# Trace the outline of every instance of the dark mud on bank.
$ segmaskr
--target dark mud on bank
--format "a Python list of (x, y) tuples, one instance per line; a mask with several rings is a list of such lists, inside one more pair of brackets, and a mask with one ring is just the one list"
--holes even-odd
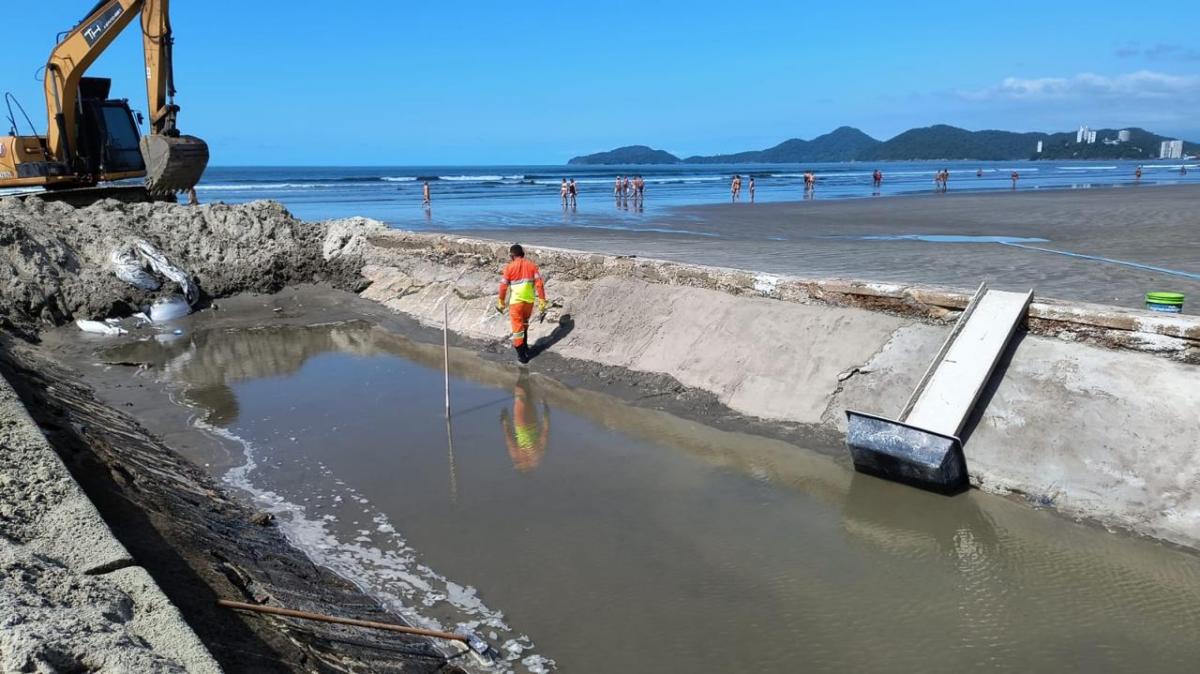
[(231, 497), (216, 481), (174, 451), (129, 415), (133, 404), (114, 407), (98, 400), (92, 389), (43, 350), (6, 339), (0, 346), (0, 372), (13, 386), (36, 422), (119, 540), (156, 581), (222, 667), (229, 672), (351, 671), (364, 672), (444, 672), (445, 657), (424, 640), (374, 634), (348, 628), (242, 615), (215, 607), (216, 598), (280, 604), (315, 611), (343, 610), (364, 618), (394, 623), (394, 618), (348, 582), (313, 564), (302, 552), (290, 546), (275, 527), (255, 523), (256, 512), (240, 499)]
[[(272, 296), (237, 297), (180, 325), (185, 335), (151, 343), (80, 342), (75, 335), (51, 335), (56, 352), (86, 369), (113, 405), (133, 402), (149, 427), (186, 445), (188, 415), (250, 435), (266, 450), (259, 458), (278, 496), (325, 498), (309, 515), (349, 516), (331, 495), (371, 496), (434, 569), (469, 584), (567, 671), (899, 670), (1126, 669), (1136, 663), (1158, 671), (1187, 671), (1199, 655), (1187, 635), (1198, 623), (1196, 558), (1150, 542), (1114, 536), (977, 491), (950, 500), (855, 475), (841, 461), (803, 449), (837, 449), (799, 429), (775, 429), (801, 447), (742, 433), (723, 433), (651, 408), (678, 408), (683, 416), (748, 431), (756, 425), (669, 381), (542, 355), (522, 378), (504, 346), (462, 342), (452, 355), (460, 420), (457, 483), (448, 478), (440, 424), (440, 335), (350, 296), (303, 287)], [(554, 406), (555, 424), (542, 455), (497, 444), (512, 396)], [(244, 462), (242, 449), (219, 441), (182, 450), (218, 475)], [(190, 411), (165, 400), (158, 383), (185, 382)], [(339, 434), (320, 427), (356, 418), (364, 426)], [(560, 382), (575, 377), (586, 385), (575, 389)], [(97, 348), (112, 365), (96, 367)], [(416, 446), (430, 453), (401, 458)]]

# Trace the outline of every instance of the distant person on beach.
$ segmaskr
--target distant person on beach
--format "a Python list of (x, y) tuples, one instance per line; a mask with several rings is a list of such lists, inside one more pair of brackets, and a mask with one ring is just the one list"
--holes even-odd
[(1185, 165), (1181, 165), (1180, 170), (1180, 175), (1187, 175), (1187, 166)]
[(873, 182), (873, 187), (878, 189), (881, 185), (883, 178), (882, 172), (878, 169), (875, 169), (872, 176)]
[(635, 193), (636, 197), (640, 199), (644, 197), (645, 182), (643, 178), (639, 175), (635, 177), (634, 185)]
[(1143, 171), (1141, 166), (1138, 166), (1135, 171), (1135, 182), (1140, 182), (1142, 175)]
[(431, 206), (431, 195), (430, 186), (428, 181), (423, 181), (423, 206)]
[(948, 182), (950, 175), (948, 169), (942, 169), (942, 187), (943, 191), (947, 191), (948, 187)]
[(632, 181), (630, 177), (626, 176), (623, 183), (623, 194), (626, 196), (632, 196)]
[(937, 171), (935, 178), (935, 191), (945, 191), (948, 179), (948, 171), (944, 169)]
[(755, 200), (755, 191), (756, 189), (755, 178), (750, 175), (748, 185), (749, 199), (752, 204)]
[(577, 187), (575, 179), (571, 178), (568, 184), (568, 191), (570, 206), (573, 210), (577, 207)]
[(976, 173), (976, 177), (979, 178), (979, 177), (983, 177), (983, 171), (982, 169), (978, 169)]
[(1011, 173), (1012, 189), (1014, 190), (1016, 189), (1018, 180), (1020, 176), (1016, 170)]
[(199, 205), (198, 197), (194, 186), (187, 190), (187, 205), (191, 206), (195, 206)]
[(739, 200), (741, 188), (741, 180), (740, 175), (734, 175), (734, 176), (731, 182), (731, 201), (735, 202)]
[(561, 202), (564, 209), (568, 207), (569, 199), (569, 186), (566, 178), (564, 177), (561, 182), (560, 191)]
[(622, 193), (623, 189), (623, 184), (622, 176), (618, 175), (616, 178), (613, 191), (614, 197), (620, 197)]
[(816, 180), (815, 173), (810, 170), (804, 173), (804, 183), (806, 191), (813, 191), (815, 188), (815, 184)]

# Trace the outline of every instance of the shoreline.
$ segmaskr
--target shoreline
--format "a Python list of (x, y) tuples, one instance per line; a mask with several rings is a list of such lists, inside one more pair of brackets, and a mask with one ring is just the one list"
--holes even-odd
[[(926, 194), (879, 198), (675, 206), (664, 216), (646, 216), (639, 227), (622, 228), (540, 227), (533, 229), (469, 228), (460, 235), (503, 240), (514, 238), (551, 246), (808, 277), (854, 278), (887, 283), (922, 284), (968, 289), (986, 279), (992, 287), (1021, 291), (1031, 288), (1040, 296), (1141, 309), (1146, 291), (1173, 290), (1200, 299), (1200, 279), (1073, 256), (1089, 255), (1172, 269), (1200, 277), (1200, 263), (1193, 247), (1178, 244), (1192, 240), (1200, 186), (1171, 185), (1145, 190), (1139, 188)], [(1062, 251), (1057, 253), (992, 242), (933, 242), (899, 238), (914, 235), (1013, 237), (1046, 240), (1025, 245)], [(1184, 312), (1195, 314), (1200, 300), (1184, 305)]]

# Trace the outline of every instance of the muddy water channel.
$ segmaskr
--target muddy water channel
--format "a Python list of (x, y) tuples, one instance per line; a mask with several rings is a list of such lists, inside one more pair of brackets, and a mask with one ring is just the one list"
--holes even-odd
[(204, 331), (129, 344), (105, 354), (106, 360), (147, 365), (128, 377), (165, 386), (215, 444), (192, 443), (194, 459), (252, 495), (316, 562), (330, 566), (419, 623), (472, 626), (507, 649), (514, 669), (540, 671), (554, 661), (566, 672), (897, 671), (1197, 671), (1200, 653), (1200, 560), (1189, 553), (1070, 522), (1051, 512), (976, 491), (949, 499), (854, 474), (836, 458), (773, 440), (712, 429), (598, 393), (572, 389), (535, 374), (458, 349), (452, 353), (452, 443), (444, 417), (440, 345), (420, 344), (361, 321), (333, 326)]

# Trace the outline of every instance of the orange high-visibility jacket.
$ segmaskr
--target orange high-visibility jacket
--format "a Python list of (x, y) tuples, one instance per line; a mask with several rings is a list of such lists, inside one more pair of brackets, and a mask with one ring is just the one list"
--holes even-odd
[(504, 269), (499, 289), (499, 297), (503, 302), (511, 285), (512, 292), (510, 300), (513, 303), (519, 302), (533, 304), (535, 297), (545, 300), (546, 296), (543, 281), (537, 265), (525, 258), (517, 258), (509, 263)]

